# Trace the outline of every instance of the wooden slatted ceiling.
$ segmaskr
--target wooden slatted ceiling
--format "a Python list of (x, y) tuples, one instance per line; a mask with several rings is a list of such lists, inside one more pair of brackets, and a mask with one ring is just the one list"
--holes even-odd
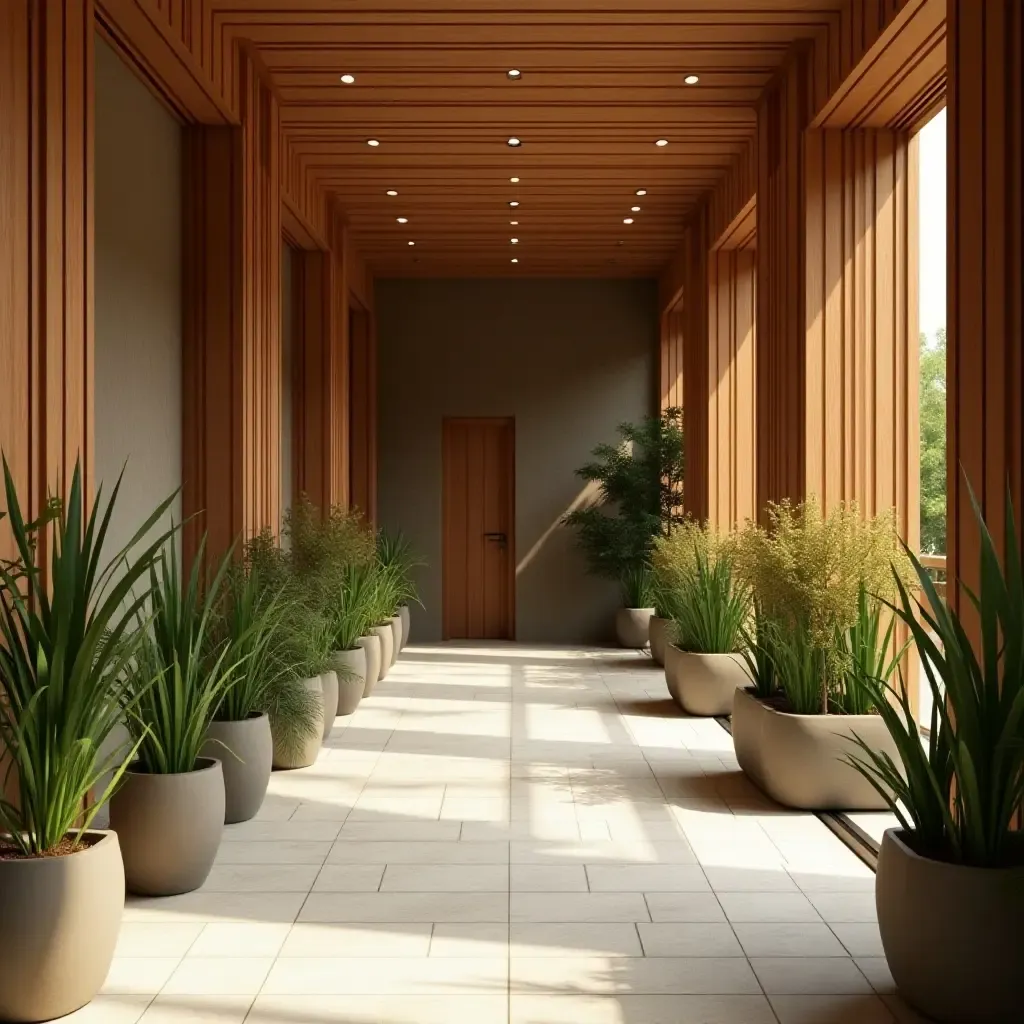
[[(249, 40), (259, 49), (279, 92), (288, 147), (306, 186), (337, 197), (352, 227), (356, 243), (376, 274), (454, 275), (482, 273), (655, 275), (679, 245), (686, 217), (749, 147), (756, 131), (755, 103), (794, 41), (835, 34), (846, 0), (508, 0), (165, 0), (167, 15), (186, 25), (204, 66), (215, 80), (238, 40)], [(518, 82), (505, 77), (511, 67), (524, 72)], [(513, 134), (524, 142), (517, 150), (505, 145)], [(695, 87), (682, 82), (690, 72), (701, 76)], [(357, 76), (352, 86), (339, 82), (343, 72)]]

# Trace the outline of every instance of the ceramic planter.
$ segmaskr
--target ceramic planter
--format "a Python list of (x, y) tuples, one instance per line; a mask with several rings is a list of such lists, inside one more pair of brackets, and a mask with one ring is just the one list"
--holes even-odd
[(192, 772), (166, 775), (127, 771), (122, 785), (110, 802), (110, 826), (117, 833), (123, 854), (126, 888), (132, 893), (151, 896), (167, 896), (191, 891), (203, 885), (212, 867), (224, 828), (225, 806), (224, 778), (220, 760), (199, 758)]
[(306, 736), (298, 747), (283, 746), (277, 735), (273, 735), (273, 769), (289, 770), (307, 767), (315, 763), (321, 747), (324, 736), (323, 721), (323, 689), (320, 675), (303, 679), (299, 685), (316, 695), (319, 710), (314, 729)]
[(649, 642), (649, 623), (654, 614), (654, 608), (622, 608), (617, 611), (615, 623), (617, 640), (621, 647), (632, 649), (642, 649), (647, 647)]
[(331, 662), (337, 676), (338, 686), (337, 716), (346, 716), (352, 714), (358, 706), (365, 688), (367, 667), (366, 654), (362, 647), (356, 647), (350, 650), (333, 652)]
[(403, 640), (402, 622), (400, 616), (396, 614), (389, 620), (393, 634), (392, 643), (392, 658), (391, 665), (393, 666), (397, 660), (402, 646)]
[(380, 638), (376, 633), (359, 639), (358, 644), (364, 650), (366, 659), (366, 672), (363, 696), (368, 697), (372, 692), (380, 676), (381, 662), (381, 649)]
[(338, 706), (339, 694), (339, 683), (337, 674), (332, 668), (320, 674), (321, 689), (323, 697), (324, 713), (324, 722), (322, 740), (326, 741), (333, 728)]
[(256, 814), (262, 803), (268, 787), (273, 761), (273, 740), (268, 716), (264, 713), (254, 713), (240, 721), (213, 721), (206, 732), (208, 738), (201, 751), (203, 757), (220, 759), (224, 777), (225, 799), (225, 822), (229, 824), (249, 820)]
[(879, 929), (888, 965), (899, 992), (910, 1004), (929, 1017), (948, 1024), (1004, 1024), (1022, 1019), (1021, 979), (1024, 975), (1024, 943), (1020, 934), (1024, 915), (1024, 865), (1005, 869), (965, 867), (919, 856), (907, 843), (904, 831), (892, 828), (884, 833), (877, 866), (876, 898)]
[(372, 628), (371, 632), (378, 637), (381, 647), (381, 666), (378, 681), (386, 678), (394, 661), (393, 654), (394, 632), (389, 621)]
[(845, 760), (859, 749), (852, 737), (856, 732), (872, 749), (886, 753), (900, 764), (897, 748), (879, 715), (800, 715), (779, 711), (763, 703), (748, 689), (738, 689), (735, 694), (732, 731), (738, 762), (744, 771), (765, 793), (784, 806), (811, 811), (838, 810), (883, 810), (888, 806), (866, 779)]
[(676, 704), (688, 714), (698, 716), (724, 716), (732, 713), (735, 689), (744, 687), (749, 679), (740, 656), (736, 654), (709, 654), (685, 652), (670, 643), (665, 650), (665, 669), (667, 686)]
[(90, 831), (85, 833), (86, 848), (70, 855), (0, 861), (0, 990), (0, 1020), (13, 1023), (46, 1021), (65, 1016), (87, 1004), (103, 985), (113, 958), (124, 907), (125, 876), (117, 834), (112, 832)]
[(408, 605), (402, 605), (399, 609), (399, 616), (401, 620), (402, 632), (402, 641), (401, 648), (404, 649), (408, 643), (410, 634), (411, 622), (410, 609)]
[(657, 665), (665, 666), (667, 638), (667, 629), (671, 620), (653, 615), (649, 622), (649, 639), (652, 658)]

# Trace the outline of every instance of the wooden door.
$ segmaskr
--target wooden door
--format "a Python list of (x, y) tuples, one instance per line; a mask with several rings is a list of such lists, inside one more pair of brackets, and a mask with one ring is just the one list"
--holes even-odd
[(476, 418), (472, 419), (445, 419), (443, 426), (443, 639), (514, 639), (514, 421), (510, 418)]

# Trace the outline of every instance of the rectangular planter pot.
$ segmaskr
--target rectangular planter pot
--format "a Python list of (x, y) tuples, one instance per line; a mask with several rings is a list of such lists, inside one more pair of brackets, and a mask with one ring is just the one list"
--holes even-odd
[(733, 708), (735, 688), (744, 686), (749, 678), (744, 669), (741, 657), (735, 654), (707, 654), (682, 651), (670, 642), (665, 649), (665, 670), (667, 687), (676, 704), (687, 714), (708, 717), (729, 715)]
[(879, 715), (798, 715), (778, 711), (762, 703), (750, 689), (737, 689), (734, 698), (732, 729), (737, 759), (742, 769), (767, 795), (784, 806), (811, 811), (840, 810), (884, 810), (888, 806), (866, 779), (845, 761), (860, 749), (852, 738), (854, 732), (874, 750), (886, 752), (899, 764), (897, 748)]

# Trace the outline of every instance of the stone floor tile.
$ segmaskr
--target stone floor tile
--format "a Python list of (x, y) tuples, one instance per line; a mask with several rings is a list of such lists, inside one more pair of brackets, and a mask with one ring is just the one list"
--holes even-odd
[(509, 884), (512, 892), (589, 892), (586, 872), (583, 864), (512, 864), (509, 873)]
[(895, 1024), (896, 1019), (881, 999), (874, 995), (818, 995), (799, 994), (795, 995), (771, 995), (770, 1002), (780, 1024), (874, 1024)]
[(653, 922), (637, 924), (637, 928), (643, 945), (644, 954), (649, 957), (717, 957), (744, 956), (743, 951), (731, 926), (721, 923), (699, 923)]
[(201, 995), (208, 994), (240, 996), (247, 995), (254, 997), (260, 990), (274, 961), (273, 957), (186, 957), (171, 975), (161, 992), (168, 995)]
[(778, 957), (789, 956), (802, 957), (849, 956), (848, 952), (828, 927), (821, 923), (788, 923), (734, 922), (733, 927), (747, 957)]
[(320, 924), (300, 923), (292, 926), (280, 951), (280, 957), (314, 958), (319, 957), (411, 957), (428, 955), (433, 927), (432, 923), (382, 923)]
[(871, 993), (871, 987), (852, 959), (837, 957), (771, 957), (767, 958), (751, 958), (750, 962), (766, 994), (771, 995), (822, 994), (852, 995)]
[(643, 895), (639, 893), (625, 892), (617, 893), (516, 893), (510, 901), (510, 913), (512, 922), (525, 921), (554, 923), (561, 922), (629, 922), (646, 921), (650, 919)]
[(645, 955), (637, 933), (637, 926), (631, 923), (604, 923), (598, 922), (572, 923), (513, 922), (509, 928), (510, 956), (524, 958), (556, 957), (639, 956)]
[(509, 984), (511, 993), (548, 991), (554, 993), (566, 990), (599, 994), (631, 993), (640, 994), (756, 994), (761, 990), (747, 960), (741, 957), (717, 958), (706, 957), (694, 958), (665, 957), (629, 958), (588, 957), (574, 958), (512, 958), (509, 962)]
[(509, 1024), (778, 1024), (766, 998), (762, 995), (649, 995), (626, 994), (607, 996), (579, 994), (545, 994), (541, 995), (512, 993), (510, 1004)]

